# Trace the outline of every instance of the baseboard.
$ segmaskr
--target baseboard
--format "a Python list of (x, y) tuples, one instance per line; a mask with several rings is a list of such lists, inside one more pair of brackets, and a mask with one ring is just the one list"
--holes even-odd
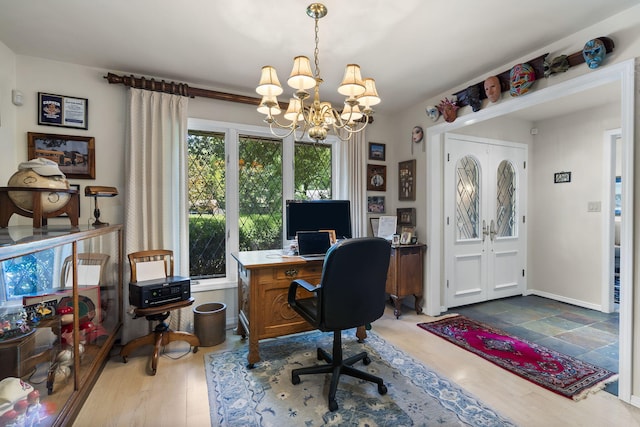
[(577, 306), (594, 310), (599, 311), (603, 311), (603, 307), (599, 304), (595, 304), (584, 301), (571, 298), (543, 291), (535, 290), (527, 290), (525, 295), (534, 295), (566, 303)]

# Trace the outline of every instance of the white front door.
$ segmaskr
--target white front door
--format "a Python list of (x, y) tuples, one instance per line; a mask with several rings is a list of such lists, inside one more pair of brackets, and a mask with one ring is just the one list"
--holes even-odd
[(445, 169), (444, 186), (445, 245), (446, 307), (454, 307), (493, 299), (522, 294), (525, 289), (526, 265), (526, 173), (527, 145), (460, 135), (447, 134), (445, 138)]

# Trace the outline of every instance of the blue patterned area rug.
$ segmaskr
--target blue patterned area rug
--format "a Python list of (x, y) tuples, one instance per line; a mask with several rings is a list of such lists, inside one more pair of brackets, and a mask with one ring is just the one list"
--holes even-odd
[(336, 397), (339, 407), (338, 411), (330, 412), (327, 405), (327, 393), (331, 375), (306, 375), (301, 377), (301, 383), (294, 386), (291, 382), (291, 372), (293, 368), (318, 364), (316, 347), (331, 350), (333, 334), (318, 331), (262, 341), (260, 345), (261, 361), (251, 370), (247, 369), (247, 350), (245, 346), (239, 349), (208, 354), (205, 358), (212, 426), (246, 427), (253, 426), (394, 426), (515, 426), (511, 422), (469, 395), (458, 386), (443, 378), (370, 331), (364, 344), (357, 343), (354, 330), (343, 332), (343, 343), (345, 358), (363, 350), (368, 352), (373, 363), (365, 367), (360, 361), (353, 366), (382, 377), (389, 392), (383, 396), (378, 394), (377, 385), (346, 376), (341, 377)]

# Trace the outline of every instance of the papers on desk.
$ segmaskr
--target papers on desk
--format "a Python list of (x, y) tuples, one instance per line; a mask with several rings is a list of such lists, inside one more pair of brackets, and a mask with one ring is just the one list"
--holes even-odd
[(396, 234), (397, 222), (397, 216), (380, 216), (379, 220), (377, 233), (374, 233), (376, 236), (384, 238), (388, 240), (392, 240), (394, 234)]

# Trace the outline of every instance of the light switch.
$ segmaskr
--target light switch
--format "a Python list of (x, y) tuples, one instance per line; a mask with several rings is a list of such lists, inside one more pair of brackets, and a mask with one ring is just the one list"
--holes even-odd
[(588, 212), (600, 212), (601, 210), (601, 202), (599, 201), (590, 201), (592, 202), (588, 202)]

